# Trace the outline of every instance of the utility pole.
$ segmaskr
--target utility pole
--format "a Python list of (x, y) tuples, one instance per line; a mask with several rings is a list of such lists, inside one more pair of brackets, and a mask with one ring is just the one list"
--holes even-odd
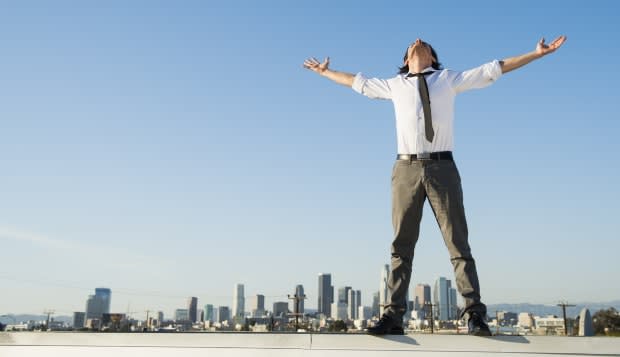
[(565, 332), (565, 336), (568, 336), (568, 332), (566, 314), (566, 307), (573, 307), (576, 305), (571, 305), (569, 304), (565, 301), (563, 301), (556, 305), (562, 307), (563, 315), (563, 319)]
[(424, 305), (430, 309), (430, 318), (431, 334), (435, 333), (434, 332), (434, 319), (433, 306), (437, 306), (429, 302), (425, 302)]
[(297, 311), (292, 315), (295, 315), (295, 330), (297, 331), (299, 327), (299, 321), (298, 323), (299, 316), (301, 313), (299, 311), (299, 304), (302, 300), (306, 299), (306, 295), (300, 295), (294, 294), (293, 296), (289, 295), (288, 296), (289, 299), (294, 300), (295, 308), (294, 310)]
[(50, 309), (46, 310), (43, 313), (47, 315), (46, 330), (49, 330), (50, 322), (50, 316), (54, 314), (56, 312), (53, 310), (48, 310)]

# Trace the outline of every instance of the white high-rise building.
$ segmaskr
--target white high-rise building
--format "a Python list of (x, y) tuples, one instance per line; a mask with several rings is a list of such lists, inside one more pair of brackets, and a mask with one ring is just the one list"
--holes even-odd
[(380, 315), (383, 315), (385, 306), (388, 304), (389, 293), (388, 288), (388, 282), (390, 270), (390, 266), (386, 264), (382, 267), (381, 276), (379, 294), (379, 299)]
[(331, 315), (332, 319), (346, 321), (348, 317), (347, 305), (346, 303), (338, 302), (336, 301), (331, 304)]
[(243, 318), (244, 316), (245, 299), (244, 292), (244, 284), (236, 284), (235, 286), (233, 299), (232, 310), (232, 318)]

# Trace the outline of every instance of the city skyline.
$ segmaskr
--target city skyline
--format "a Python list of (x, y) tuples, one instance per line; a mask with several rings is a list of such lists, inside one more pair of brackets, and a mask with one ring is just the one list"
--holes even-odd
[[(338, 2), (327, 12), (320, 6), (276, 0), (257, 3), (245, 0), (168, 2), (156, 0), (89, 2), (35, 0), (3, 4), (0, 16), (2, 85), (0, 89), (0, 148), (3, 174), (0, 178), (0, 242), (2, 249), (0, 313), (39, 313), (47, 309), (81, 311), (93, 288), (101, 286), (113, 288), (112, 312), (173, 310), (186, 307), (187, 297), (199, 297), (199, 304), (232, 305), (234, 283), (244, 282), (246, 296), (264, 295), (267, 310), (303, 284), (307, 308), (318, 308), (317, 273), (331, 272), (331, 287), (349, 286), (362, 291), (363, 304), (368, 307), (379, 283), (381, 266), (389, 261), (392, 237), (390, 175), (397, 151), (393, 107), (389, 101), (373, 101), (302, 68), (307, 57), (329, 58), (333, 69), (383, 78), (395, 76), (407, 46), (418, 37), (433, 45), (444, 67), (458, 71), (533, 50), (542, 36), (549, 41), (564, 33), (569, 38), (558, 52), (501, 77), (490, 87), (460, 95), (456, 101), (454, 157), (462, 179), (469, 234), (484, 303), (612, 301), (620, 298), (620, 286), (599, 281), (616, 281), (620, 270), (617, 207), (620, 196), (620, 149), (617, 101), (620, 72), (615, 69), (620, 3), (609, 1), (563, 4), (558, 12), (554, 2), (527, 1), (499, 6), (492, 2), (406, 4), (398, 8), (377, 2)], [(412, 284), (433, 283), (438, 275), (453, 280), (453, 268), (430, 207), (425, 207), (415, 253)], [(426, 16), (413, 22), (410, 13), (422, 10)]]

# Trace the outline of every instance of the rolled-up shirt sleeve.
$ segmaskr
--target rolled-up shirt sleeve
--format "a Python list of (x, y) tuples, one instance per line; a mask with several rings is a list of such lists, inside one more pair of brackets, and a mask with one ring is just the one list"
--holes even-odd
[(362, 73), (358, 73), (355, 77), (353, 82), (352, 89), (359, 93), (364, 95), (370, 98), (379, 99), (391, 99), (391, 89), (389, 84), (387, 80), (375, 78), (368, 78), (364, 77)]
[(502, 74), (501, 66), (499, 60), (494, 60), (493, 62), (487, 63), (475, 68), (461, 72), (453, 72), (452, 86), (456, 93), (459, 93), (467, 90), (483, 88), (495, 82)]

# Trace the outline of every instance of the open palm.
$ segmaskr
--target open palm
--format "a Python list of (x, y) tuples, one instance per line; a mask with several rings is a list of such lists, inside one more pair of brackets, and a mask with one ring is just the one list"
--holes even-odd
[(539, 41), (536, 48), (536, 52), (542, 56), (549, 54), (553, 52), (559, 48), (566, 40), (566, 36), (562, 35), (557, 38), (549, 44), (545, 44), (545, 39), (543, 38)]

